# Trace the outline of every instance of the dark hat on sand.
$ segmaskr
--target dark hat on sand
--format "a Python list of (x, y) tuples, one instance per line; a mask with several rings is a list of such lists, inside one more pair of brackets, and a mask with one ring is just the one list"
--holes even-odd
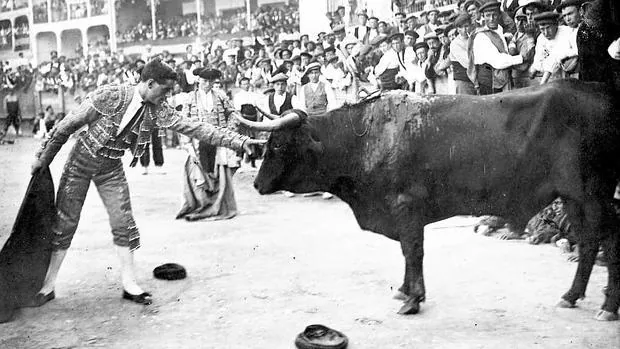
[(187, 274), (185, 268), (179, 264), (173, 263), (167, 263), (157, 267), (153, 270), (153, 274), (155, 278), (165, 280), (178, 280), (186, 278)]
[(295, 346), (299, 349), (345, 349), (348, 344), (348, 338), (343, 333), (320, 324), (315, 324), (306, 327), (304, 331), (298, 334), (295, 340)]

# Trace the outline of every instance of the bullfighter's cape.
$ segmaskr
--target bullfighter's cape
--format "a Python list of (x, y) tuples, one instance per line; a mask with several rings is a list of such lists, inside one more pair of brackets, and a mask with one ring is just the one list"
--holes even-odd
[(51, 229), (56, 216), (54, 201), (55, 195), (53, 182), (49, 169), (45, 168), (33, 175), (18, 213), (10, 235), (0, 253), (0, 323), (10, 321), (15, 310), (33, 298), (42, 286), (50, 260), (52, 250), (51, 245), (52, 234)]

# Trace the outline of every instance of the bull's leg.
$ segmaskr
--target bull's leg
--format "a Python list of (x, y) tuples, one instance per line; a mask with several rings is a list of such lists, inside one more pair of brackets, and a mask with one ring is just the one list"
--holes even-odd
[(571, 287), (568, 292), (563, 295), (561, 300), (558, 305), (559, 307), (568, 308), (575, 307), (575, 304), (578, 299), (585, 297), (585, 292), (599, 248), (599, 240), (589, 240), (588, 241), (580, 242), (578, 246), (579, 248), (579, 260), (577, 270)]
[(603, 242), (604, 251), (607, 258), (608, 280), (607, 288), (605, 293), (606, 297), (601, 310), (599, 312), (596, 317), (597, 320), (608, 321), (619, 320), (618, 310), (620, 305), (620, 233), (616, 232), (612, 232), (610, 236)]
[(401, 235), (401, 246), (406, 265), (405, 270), (405, 278), (404, 283), (400, 290), (403, 293), (408, 297), (405, 300), (404, 304), (398, 312), (400, 314), (415, 314), (419, 312), (421, 302), (425, 301), (425, 289), (423, 275), (423, 258), (424, 254), (423, 245), (423, 228), (419, 228), (419, 232), (408, 231), (407, 237)]
[(408, 299), (409, 293), (408, 277), (411, 273), (410, 267), (408, 263), (405, 263), (405, 272), (403, 284), (400, 287), (397, 292), (393, 297), (394, 299), (404, 301)]

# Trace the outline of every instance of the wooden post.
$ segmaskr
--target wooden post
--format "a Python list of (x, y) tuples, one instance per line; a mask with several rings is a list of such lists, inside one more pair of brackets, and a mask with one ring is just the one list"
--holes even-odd
[[(108, 0), (108, 14), (110, 17), (109, 35), (110, 37), (110, 46), (111, 52), (117, 52), (117, 39), (116, 35), (117, 29), (117, 25), (116, 0)], [(88, 43), (86, 42), (85, 46), (88, 47)], [(85, 56), (87, 49), (85, 49)]]
[(156, 40), (157, 36), (156, 19), (156, 15), (155, 2), (154, 0), (150, 0), (151, 7), (152, 31), (152, 40)]
[(197, 21), (197, 36), (200, 38), (202, 34), (202, 30), (201, 19), (202, 21), (201, 12), (201, 0), (196, 0)]
[(253, 27), (252, 29), (251, 14), (251, 0), (246, 0), (246, 17), (247, 29), (248, 31), (252, 31)]

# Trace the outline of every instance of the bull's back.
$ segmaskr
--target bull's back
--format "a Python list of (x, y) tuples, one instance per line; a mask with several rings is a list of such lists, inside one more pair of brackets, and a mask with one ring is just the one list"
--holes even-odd
[[(434, 128), (423, 139), (413, 140), (417, 154), (415, 160), (425, 168), (425, 180), (437, 207), (449, 214), (495, 214), (525, 219), (558, 194), (580, 198), (585, 194), (581, 191), (584, 173), (591, 170), (591, 166), (584, 165), (584, 143), (600, 136), (600, 127), (607, 127), (617, 132), (616, 124), (610, 122), (610, 106), (607, 102), (609, 95), (600, 91), (592, 91), (590, 86), (574, 82), (561, 82), (550, 85), (491, 96), (438, 96), (430, 99), (430, 111)], [(600, 144), (591, 144), (591, 153), (599, 151), (603, 148)], [(608, 135), (604, 142), (608, 144), (613, 137)], [(596, 158), (605, 158), (599, 154)]]

